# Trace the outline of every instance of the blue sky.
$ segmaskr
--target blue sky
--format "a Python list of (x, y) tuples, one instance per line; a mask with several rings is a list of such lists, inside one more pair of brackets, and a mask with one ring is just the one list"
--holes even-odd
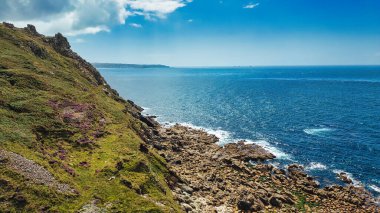
[(244, 0), (85, 0), (78, 1), (68, 0), (57, 0), (53, 3), (47, 4), (47, 0), (4, 0), (2, 11), (11, 11), (0, 16), (4, 20), (14, 22), (17, 26), (29, 23), (35, 24), (42, 33), (51, 34), (59, 30), (68, 36), (74, 50), (91, 62), (110, 62), (152, 64), (165, 64), (175, 66), (205, 66), (290, 65), (340, 65), (363, 64), (380, 64), (380, 1), (376, 0), (263, 0), (252, 1)]

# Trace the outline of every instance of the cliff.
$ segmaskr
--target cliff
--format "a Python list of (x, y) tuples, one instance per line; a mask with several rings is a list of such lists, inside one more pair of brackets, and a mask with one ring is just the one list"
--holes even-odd
[(180, 211), (179, 206), (174, 200), (166, 181), (170, 175), (166, 167), (165, 160), (153, 150), (148, 148), (139, 135), (148, 126), (141, 120), (140, 109), (130, 101), (125, 101), (120, 98), (116, 91), (112, 90), (96, 69), (70, 49), (67, 39), (58, 33), (53, 37), (46, 37), (38, 33), (32, 24), (22, 29), (14, 27), (10, 24), (4, 23), (0, 25), (0, 211), (49, 212), (104, 210), (115, 211), (146, 211), (157, 212)]

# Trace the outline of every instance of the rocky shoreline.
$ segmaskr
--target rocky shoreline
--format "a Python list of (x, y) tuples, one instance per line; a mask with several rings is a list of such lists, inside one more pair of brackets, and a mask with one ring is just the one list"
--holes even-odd
[[(345, 186), (334, 185), (322, 188), (314, 178), (306, 174), (302, 166), (294, 164), (289, 166), (285, 169), (279, 169), (268, 163), (275, 156), (256, 144), (248, 144), (243, 141), (223, 146), (217, 146), (218, 138), (205, 132), (176, 124), (170, 127), (164, 127), (157, 123), (154, 116), (140, 119), (149, 125), (140, 136), (151, 146), (155, 148), (167, 162), (172, 175), (168, 179), (168, 183), (184, 211), (189, 212), (380, 212), (378, 202), (365, 188), (353, 186), (348, 179)], [(343, 173), (340, 178), (345, 178)]]

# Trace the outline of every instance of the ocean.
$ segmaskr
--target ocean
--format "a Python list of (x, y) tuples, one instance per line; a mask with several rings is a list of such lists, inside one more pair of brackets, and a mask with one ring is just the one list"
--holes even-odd
[(123, 98), (132, 100), (144, 108), (144, 114), (156, 115), (159, 122), (169, 125), (175, 123), (179, 123), (196, 128), (201, 128), (219, 137), (221, 145), (242, 140), (261, 145), (277, 156), (273, 164), (280, 167), (293, 163), (301, 164), (309, 174), (314, 175), (323, 186), (335, 183), (342, 184), (336, 177), (336, 173), (344, 171), (353, 179), (354, 184), (364, 186), (378, 197), (380, 193), (380, 66), (305, 66), (303, 67), (263, 67), (201, 68), (148, 68), (99, 68), (101, 73), (112, 87), (118, 91)]

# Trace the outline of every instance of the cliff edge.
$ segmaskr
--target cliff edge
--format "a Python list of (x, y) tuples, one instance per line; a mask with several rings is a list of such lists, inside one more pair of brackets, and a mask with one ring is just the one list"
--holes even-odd
[(141, 121), (141, 109), (129, 101), (125, 101), (119, 97), (116, 91), (112, 90), (96, 69), (72, 50), (66, 38), (59, 33), (52, 37), (47, 37), (38, 33), (33, 25), (22, 28), (16, 28), (12, 24), (4, 23), (0, 25), (0, 211), (20, 212), (73, 212), (78, 211), (145, 212), (176, 212), (181, 211), (165, 180), (170, 176), (164, 159), (152, 149), (141, 147), (148, 147), (140, 136), (148, 124)]

